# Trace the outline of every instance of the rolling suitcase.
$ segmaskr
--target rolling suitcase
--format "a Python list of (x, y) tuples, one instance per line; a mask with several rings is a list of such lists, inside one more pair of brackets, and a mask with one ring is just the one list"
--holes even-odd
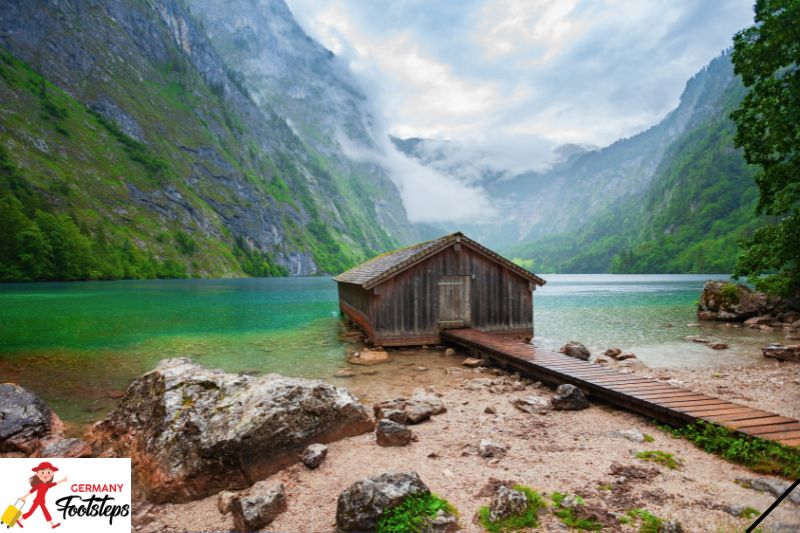
[(21, 507), (17, 507), (21, 499), (17, 499), (14, 505), (9, 506), (4, 512), (0, 521), (5, 524), (7, 528), (11, 528), (16, 524), (22, 513)]

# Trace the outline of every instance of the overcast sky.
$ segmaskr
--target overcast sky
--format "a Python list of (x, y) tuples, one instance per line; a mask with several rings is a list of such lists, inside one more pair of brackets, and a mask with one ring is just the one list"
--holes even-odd
[(567, 142), (603, 146), (652, 126), (676, 106), (686, 81), (730, 44), (734, 33), (752, 23), (754, 0), (287, 0), (299, 23), (317, 40), (348, 62), (373, 101), (389, 132), (400, 137), (420, 136), (456, 140), (492, 150), (510, 166), (534, 168), (548, 162), (550, 149)]

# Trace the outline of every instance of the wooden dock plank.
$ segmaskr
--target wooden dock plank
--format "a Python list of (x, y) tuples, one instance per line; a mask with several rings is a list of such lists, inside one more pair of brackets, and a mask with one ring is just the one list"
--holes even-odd
[(800, 446), (800, 421), (738, 404), (682, 388), (657, 380), (622, 372), (553, 352), (540, 350), (529, 344), (504, 338), (498, 334), (485, 333), (469, 328), (442, 330), (442, 338), (446, 342), (475, 352), (541, 380), (554, 384), (571, 383), (593, 396), (638, 413), (667, 423), (676, 424), (705, 420), (723, 425), (744, 434), (778, 442), (788, 446)]

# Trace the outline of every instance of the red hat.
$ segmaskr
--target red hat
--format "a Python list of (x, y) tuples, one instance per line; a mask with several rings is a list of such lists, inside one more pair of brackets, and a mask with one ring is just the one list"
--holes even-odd
[(55, 467), (49, 462), (46, 461), (41, 463), (37, 466), (32, 469), (32, 471), (37, 472), (41, 470), (48, 469), (49, 469), (54, 472), (59, 470)]

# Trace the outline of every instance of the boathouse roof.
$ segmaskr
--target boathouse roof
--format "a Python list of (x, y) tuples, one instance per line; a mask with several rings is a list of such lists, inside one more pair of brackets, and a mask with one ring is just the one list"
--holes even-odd
[(396, 275), (423, 260), (456, 243), (460, 243), (470, 247), (540, 287), (546, 283), (543, 279), (467, 237), (461, 232), (456, 232), (437, 239), (426, 241), (379, 255), (338, 275), (333, 278), (336, 282), (353, 284), (369, 289)]

